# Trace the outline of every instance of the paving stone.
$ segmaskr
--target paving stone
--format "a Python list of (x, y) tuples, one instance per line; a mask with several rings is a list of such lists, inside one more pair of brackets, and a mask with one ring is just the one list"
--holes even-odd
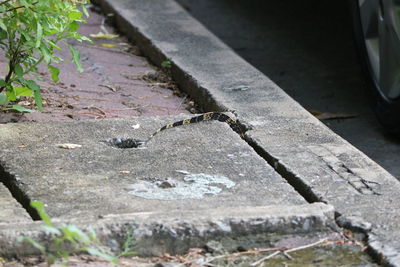
[[(201, 212), (210, 208), (276, 205), (281, 204), (290, 205), (303, 204), (307, 202), (225, 123), (217, 122), (206, 122), (178, 127), (164, 131), (155, 136), (144, 148), (121, 149), (113, 147), (102, 141), (117, 137), (130, 137), (144, 139), (163, 124), (183, 118), (184, 117), (162, 117), (69, 122), (27, 123), (0, 125), (0, 158), (6, 172), (10, 174), (9, 182), (19, 189), (29, 200), (39, 200), (45, 203), (49, 214), (53, 217), (103, 216), (109, 214), (140, 212), (195, 209)], [(63, 149), (57, 145), (67, 143), (82, 145), (73, 149)], [(140, 127), (136, 130), (131, 126)]]

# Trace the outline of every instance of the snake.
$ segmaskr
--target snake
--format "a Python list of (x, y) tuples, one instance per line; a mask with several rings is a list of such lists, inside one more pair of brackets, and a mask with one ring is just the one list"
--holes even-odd
[(144, 140), (129, 138), (114, 138), (109, 141), (110, 144), (116, 147), (121, 148), (135, 148), (146, 145), (153, 137), (164, 130), (174, 128), (179, 126), (213, 120), (222, 122), (226, 123), (237, 133), (238, 133), (243, 139), (244, 135), (240, 126), (235, 118), (221, 112), (208, 112), (200, 115), (178, 121), (173, 122), (165, 125), (157, 130), (146, 139)]

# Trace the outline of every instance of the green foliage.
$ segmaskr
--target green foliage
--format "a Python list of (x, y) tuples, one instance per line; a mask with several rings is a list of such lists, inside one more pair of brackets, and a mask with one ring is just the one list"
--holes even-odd
[(161, 63), (161, 67), (169, 69), (172, 67), (172, 62), (170, 60), (166, 60), (162, 62)]
[(50, 248), (28, 237), (21, 237), (16, 241), (23, 242), (27, 242), (40, 251), (43, 257), (46, 259), (48, 266), (58, 262), (67, 261), (70, 255), (82, 252), (86, 252), (93, 256), (97, 256), (117, 265), (118, 257), (135, 254), (131, 251), (133, 240), (132, 235), (132, 231), (130, 231), (122, 249), (123, 249), (122, 253), (115, 255), (108, 249), (101, 245), (100, 241), (97, 239), (96, 234), (93, 229), (89, 229), (86, 233), (74, 225), (70, 225), (62, 224), (58, 226), (54, 225), (51, 218), (46, 212), (43, 203), (36, 201), (32, 201), (30, 205), (38, 211), (39, 216), (44, 223), (43, 228), (46, 232), (52, 235), (52, 239)]
[(122, 252), (116, 257), (121, 257), (125, 256), (134, 255), (138, 253), (134, 251), (133, 252), (134, 247), (133, 230), (131, 229), (130, 228), (127, 234), (127, 237), (123, 245), (122, 250)]
[[(57, 82), (60, 71), (55, 65), (63, 61), (63, 59), (53, 54), (57, 50), (61, 50), (59, 43), (69, 39), (74, 39), (78, 41), (91, 41), (77, 32), (81, 23), (85, 22), (82, 13), (89, 15), (83, 4), (87, 2), (86, 0), (0, 0), (0, 49), (4, 50), (8, 62), (7, 67), (7, 74), (4, 78), (0, 78), (0, 105), (4, 107), (10, 102), (15, 101), (22, 96), (33, 96), (38, 109), (42, 111), (42, 99), (40, 87), (34, 80), (27, 79), (25, 75), (37, 72), (39, 63), (43, 62), (47, 65), (53, 81)], [(83, 72), (83, 69), (79, 62), (80, 56), (79, 52), (72, 46), (68, 44), (68, 48), (72, 56), (72, 62), (74, 62), (79, 72)], [(27, 112), (15, 105), (7, 108)]]

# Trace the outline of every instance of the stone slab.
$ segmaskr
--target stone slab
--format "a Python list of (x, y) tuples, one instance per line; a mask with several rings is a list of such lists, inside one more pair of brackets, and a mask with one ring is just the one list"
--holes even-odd
[[(129, 137), (145, 139), (154, 131), (165, 124), (188, 116), (177, 116), (68, 122), (26, 123), (0, 125), (0, 159), (5, 171), (9, 174), (5, 182), (9, 184), (29, 200), (39, 200), (46, 204), (48, 213), (53, 217), (67, 218), (84, 216), (97, 218), (109, 214), (118, 214), (140, 212), (148, 212), (196, 209), (200, 213), (211, 208), (236, 208), (240, 206), (288, 205), (305, 204), (305, 200), (224, 122), (205, 122), (178, 127), (164, 131), (155, 136), (144, 148), (119, 149), (102, 142), (115, 137)], [(78, 144), (82, 146), (74, 149), (64, 149), (57, 146), (66, 143)]]
[[(240, 246), (244, 248), (265, 247), (273, 246), (274, 243), (290, 237), (305, 238), (316, 237), (320, 239), (325, 236), (332, 234), (335, 227), (333, 206), (320, 203), (289, 206), (279, 206), (238, 207), (234, 209), (220, 208), (210, 209), (205, 212), (199, 212), (195, 210), (180, 211), (176, 210), (154, 211), (126, 214), (109, 214), (99, 219), (87, 218), (77, 218), (65, 220), (52, 220), (56, 225), (61, 222), (74, 225), (82, 229), (92, 228), (103, 244), (107, 244), (115, 251), (121, 250), (129, 232), (133, 235), (135, 244), (135, 251), (144, 256), (160, 256), (165, 253), (176, 254), (185, 253), (189, 248), (204, 247), (209, 241), (216, 241), (222, 244), (225, 248), (235, 250)], [(33, 238), (42, 244), (51, 248), (51, 236), (44, 233), (40, 223), (36, 223), (14, 224), (3, 225), (0, 229), (0, 256), (28, 255), (38, 253), (33, 248), (25, 243), (15, 242), (15, 236), (25, 236)]]
[[(337, 221), (340, 226), (368, 233), (368, 242), (371, 247), (379, 256), (386, 255), (387, 263), (397, 266), (400, 262), (400, 215), (398, 211), (400, 207), (400, 182), (358, 150), (339, 138), (335, 138), (327, 142), (324, 138), (311, 140), (285, 140), (285, 146), (278, 145), (276, 133), (267, 133), (263, 131), (253, 130), (248, 133), (248, 137), (259, 148), (258, 150), (282, 175), (311, 201), (321, 201), (331, 204), (336, 208), (339, 215)], [(292, 146), (287, 146), (288, 142)]]
[(28, 222), (32, 221), (31, 217), (29, 215), (26, 211), (13, 197), (10, 192), (4, 185), (0, 183), (0, 224), (7, 223), (11, 223)]
[(182, 87), (199, 103), (207, 110), (228, 110), (236, 112), (240, 122), (248, 128), (247, 141), (265, 158), (310, 201), (325, 201), (334, 205), (340, 219), (338, 223), (354, 229), (358, 229), (368, 234), (370, 248), (386, 263), (400, 267), (400, 220), (397, 215), (400, 203), (398, 199), (400, 182), (359, 151), (335, 134), (311, 115), (285, 93), (267, 77), (237, 55), (190, 15), (173, 0), (164, 1), (150, 0), (144, 2), (139, 0), (98, 0), (108, 12), (114, 12), (120, 28), (133, 38), (145, 53), (155, 62), (159, 64), (167, 58), (172, 64), (171, 72)]

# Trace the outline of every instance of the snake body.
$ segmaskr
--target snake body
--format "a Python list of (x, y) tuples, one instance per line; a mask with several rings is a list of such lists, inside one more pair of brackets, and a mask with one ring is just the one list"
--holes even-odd
[(204, 121), (216, 120), (222, 122), (227, 123), (232, 129), (243, 137), (242, 131), (236, 119), (224, 113), (218, 112), (208, 112), (197, 116), (185, 119), (171, 123), (169, 123), (160, 128), (152, 134), (145, 140), (141, 140), (129, 138), (114, 138), (109, 141), (112, 145), (121, 148), (135, 148), (144, 145), (150, 141), (153, 137), (162, 131), (183, 125), (198, 123)]

